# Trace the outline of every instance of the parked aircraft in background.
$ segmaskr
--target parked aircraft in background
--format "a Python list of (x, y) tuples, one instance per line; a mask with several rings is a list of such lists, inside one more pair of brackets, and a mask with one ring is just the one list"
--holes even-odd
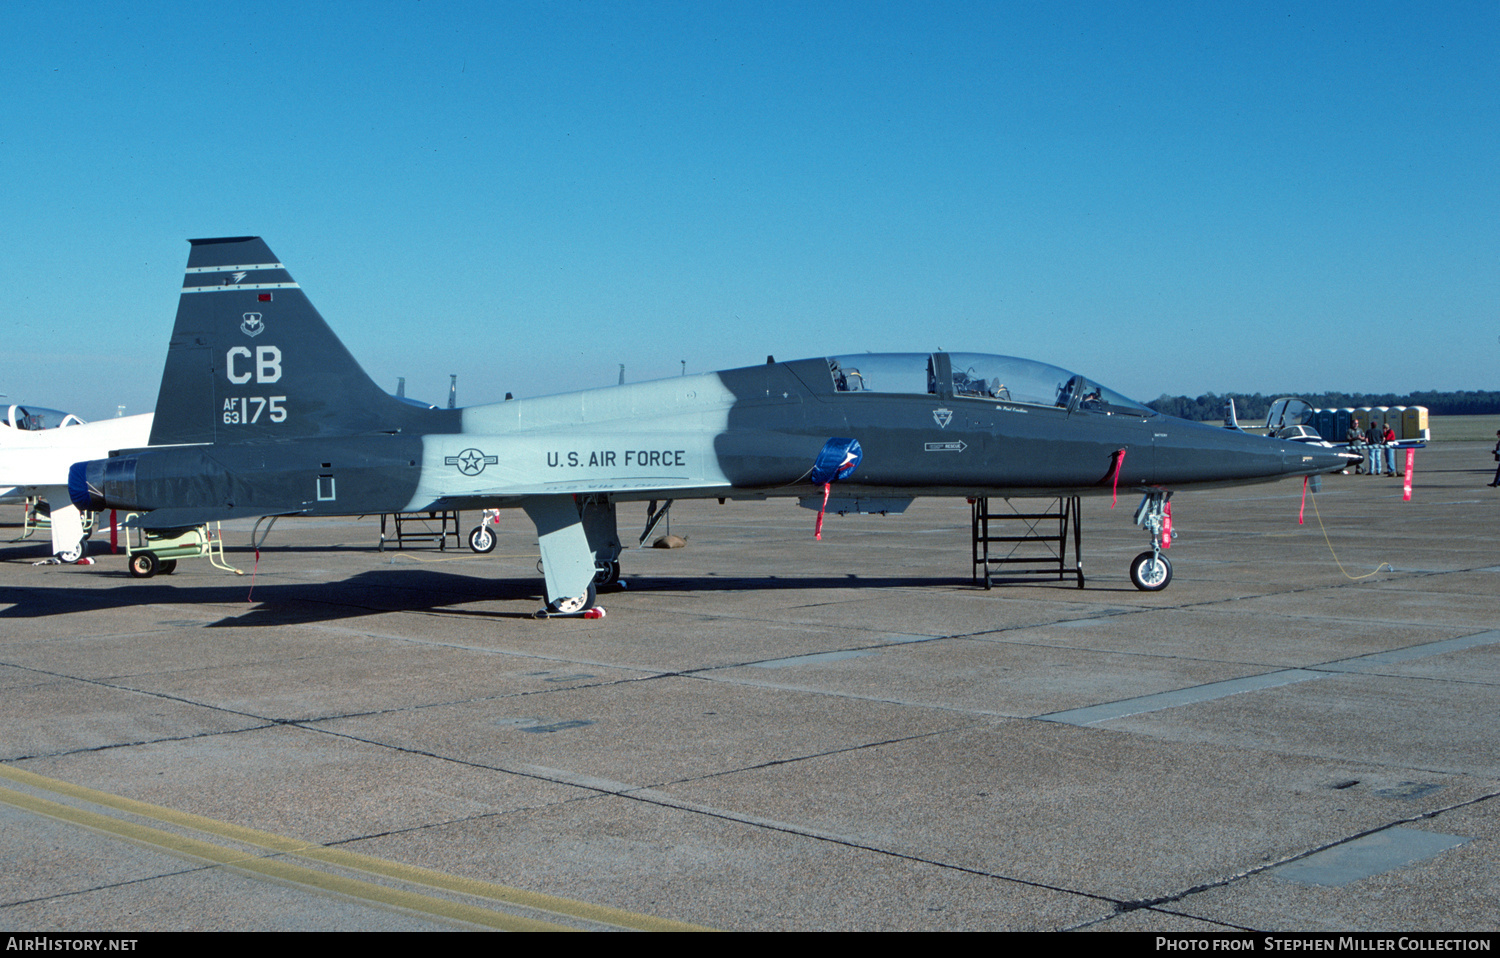
[(148, 441), (153, 416), (149, 414), (86, 422), (71, 414), (34, 406), (10, 405), (0, 423), (0, 501), (21, 501), (36, 496), (48, 505), (53, 555), (63, 561), (75, 561), (86, 554), (86, 540), (81, 514), (70, 500), (67, 485), (70, 466), (81, 459), (108, 456), (112, 450), (140, 447)]
[[(1270, 403), (1263, 434), (1271, 438), (1304, 443), (1331, 449), (1346, 450), (1350, 445), (1341, 438), (1336, 440), (1326, 438), (1313, 425), (1316, 410), (1304, 400), (1294, 397), (1282, 397)], [(1421, 437), (1401, 438), (1381, 445), (1400, 449), (1426, 448), (1427, 430), (1424, 426)], [(1226, 400), (1224, 425), (1226, 429), (1243, 430), (1238, 422), (1233, 398)], [(1353, 417), (1365, 414), (1361, 409), (1346, 410)]]
[[(1145, 525), (1158, 531), (1172, 489), (1254, 482), (1340, 470), (1343, 454), (1165, 417), (1078, 375), (1042, 363), (981, 353), (862, 354), (778, 362), (732, 370), (456, 409), (419, 409), (385, 393), (365, 374), (262, 239), (193, 239), (151, 436), (151, 448), (74, 465), (69, 484), (79, 508), (141, 511), (141, 527), (160, 531), (242, 516), (333, 515), (520, 507), (536, 525), (551, 612), (576, 612), (593, 606), (596, 576), (617, 577), (620, 551), (615, 512), (618, 502), (693, 497), (829, 496), (842, 511), (889, 511), (917, 496), (1066, 496), (1133, 490), (1144, 494)], [(1171, 570), (1153, 533), (1152, 548), (1132, 564), (1132, 577), (1143, 590), (1165, 587)]]
[(81, 424), (85, 421), (73, 414), (62, 411), (33, 405), (10, 404), (4, 407), (4, 413), (0, 420), (0, 428), (8, 427), (18, 432), (27, 431), (38, 431), (72, 425)]
[[(0, 419), (0, 449), (4, 449), (6, 438), (28, 432), (60, 427), (65, 424), (76, 424), (84, 422), (73, 414), (57, 410), (21, 404), (10, 404), (3, 407), (4, 412)], [(29, 498), (26, 492), (18, 487), (0, 486), (0, 503), (11, 503), (24, 502)]]

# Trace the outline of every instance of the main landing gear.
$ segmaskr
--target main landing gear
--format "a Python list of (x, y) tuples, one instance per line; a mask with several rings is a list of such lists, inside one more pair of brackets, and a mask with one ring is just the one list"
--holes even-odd
[(603, 617), (604, 611), (596, 606), (599, 581), (608, 581), (616, 566), (621, 548), (615, 530), (614, 503), (604, 495), (579, 497), (556, 494), (529, 497), (520, 504), (536, 527), (541, 558), (539, 569), (545, 578), (547, 605), (535, 614), (542, 618), (573, 616), (592, 619)]
[[(624, 583), (620, 581), (620, 563), (616, 562), (596, 562), (595, 578), (588, 586), (585, 594), (551, 601), (534, 615), (538, 618), (568, 617), (601, 618), (605, 615), (603, 608), (597, 606), (598, 591), (614, 588), (624, 589)], [(543, 563), (538, 560), (538, 572), (543, 572)]]
[(1166, 588), (1172, 577), (1172, 566), (1162, 551), (1170, 546), (1170, 541), (1174, 534), (1171, 530), (1169, 501), (1171, 493), (1165, 490), (1151, 490), (1146, 493), (1135, 514), (1135, 523), (1151, 534), (1151, 550), (1138, 555), (1130, 564), (1130, 577), (1136, 588), (1143, 591), (1156, 592)]
[(597, 591), (594, 584), (590, 582), (584, 595), (559, 599), (549, 602), (545, 608), (535, 615), (539, 618), (568, 617), (599, 618), (604, 617), (604, 610), (596, 606)]
[(87, 531), (82, 538), (73, 546), (55, 554), (55, 558), (62, 564), (75, 564), (87, 556), (89, 535)]
[(624, 588), (624, 583), (621, 582), (621, 565), (619, 561), (603, 561), (596, 559), (594, 586), (597, 590), (607, 590), (615, 587)]

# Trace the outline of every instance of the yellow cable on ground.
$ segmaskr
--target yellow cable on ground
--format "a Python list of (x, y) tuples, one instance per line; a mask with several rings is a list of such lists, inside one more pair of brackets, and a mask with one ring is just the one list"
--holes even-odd
[[(404, 558), (419, 562), (441, 562), (467, 560), (480, 558), (480, 554), (466, 555), (461, 555), (450, 557), (429, 558), (401, 552), (391, 554), (392, 563), (397, 558)], [(485, 555), (489, 558), (512, 559), (536, 558), (538, 554), (521, 554), (519, 555)]]
[(1332, 546), (1322, 520), (1317, 505), (1315, 493), (1311, 498), (1321, 531), (1329, 550), (1340, 570), (1349, 580), (1356, 581), (1376, 575), (1385, 568), (1395, 571), (1394, 566), (1382, 561), (1373, 572), (1355, 577), (1347, 572), (1338, 558)]

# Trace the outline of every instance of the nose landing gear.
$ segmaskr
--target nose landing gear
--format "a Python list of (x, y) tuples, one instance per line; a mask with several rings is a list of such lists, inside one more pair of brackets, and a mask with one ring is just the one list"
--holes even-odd
[(1172, 578), (1172, 568), (1170, 562), (1163, 554), (1164, 549), (1169, 548), (1174, 534), (1171, 529), (1169, 501), (1172, 493), (1165, 490), (1151, 490), (1146, 493), (1135, 514), (1135, 523), (1151, 534), (1151, 550), (1137, 555), (1130, 565), (1130, 578), (1138, 590), (1154, 592), (1166, 589)]

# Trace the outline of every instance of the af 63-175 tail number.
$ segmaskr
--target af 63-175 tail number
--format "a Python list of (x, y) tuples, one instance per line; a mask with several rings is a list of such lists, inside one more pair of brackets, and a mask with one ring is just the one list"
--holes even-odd
[(265, 397), (253, 396), (247, 397), (227, 398), (224, 403), (223, 416), (223, 424), (252, 424), (257, 423), (263, 413), (268, 413), (268, 421), (281, 424), (288, 417), (284, 404), (287, 396), (275, 396)]

